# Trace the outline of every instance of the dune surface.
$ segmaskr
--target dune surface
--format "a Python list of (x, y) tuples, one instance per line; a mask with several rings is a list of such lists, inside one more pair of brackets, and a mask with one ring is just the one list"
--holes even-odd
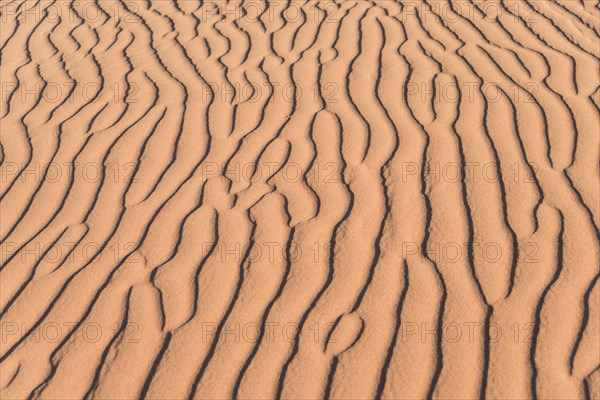
[(600, 7), (597, 0), (230, 0), (0, 0), (0, 51), (2, 98), (0, 114), (0, 399), (424, 399), (600, 399)]

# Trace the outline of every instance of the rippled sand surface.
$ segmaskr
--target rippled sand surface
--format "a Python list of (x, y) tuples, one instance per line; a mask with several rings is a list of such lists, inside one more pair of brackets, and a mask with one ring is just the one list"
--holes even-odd
[(597, 0), (353, 0), (337, 1), (273, 0), (1, 0), (0, 220), (0, 398), (5, 399), (371, 399), (600, 399), (600, 166), (600, 8)]

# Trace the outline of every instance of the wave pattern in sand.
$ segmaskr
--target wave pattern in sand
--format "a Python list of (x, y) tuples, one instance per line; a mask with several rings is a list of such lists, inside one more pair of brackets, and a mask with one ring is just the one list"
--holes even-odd
[(57, 399), (310, 398), (571, 399), (600, 397), (599, 170), (599, 124), (600, 10), (596, 0), (543, 0), (285, 1), (1, 0), (1, 169), (0, 394), (4, 399)]

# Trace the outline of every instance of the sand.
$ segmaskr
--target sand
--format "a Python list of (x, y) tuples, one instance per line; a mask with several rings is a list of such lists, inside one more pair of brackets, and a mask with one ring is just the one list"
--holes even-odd
[(275, 399), (480, 399), (600, 399), (600, 111), (600, 9), (596, 0), (226, 1), (167, 0), (1, 0), (0, 281), (0, 399)]

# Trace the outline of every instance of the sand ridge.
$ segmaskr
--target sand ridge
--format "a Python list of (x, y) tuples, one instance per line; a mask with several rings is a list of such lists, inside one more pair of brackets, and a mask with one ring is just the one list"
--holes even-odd
[(597, 0), (276, 0), (1, 0), (0, 224), (0, 397), (4, 399), (224, 399), (413, 398), (600, 399), (600, 7)]

